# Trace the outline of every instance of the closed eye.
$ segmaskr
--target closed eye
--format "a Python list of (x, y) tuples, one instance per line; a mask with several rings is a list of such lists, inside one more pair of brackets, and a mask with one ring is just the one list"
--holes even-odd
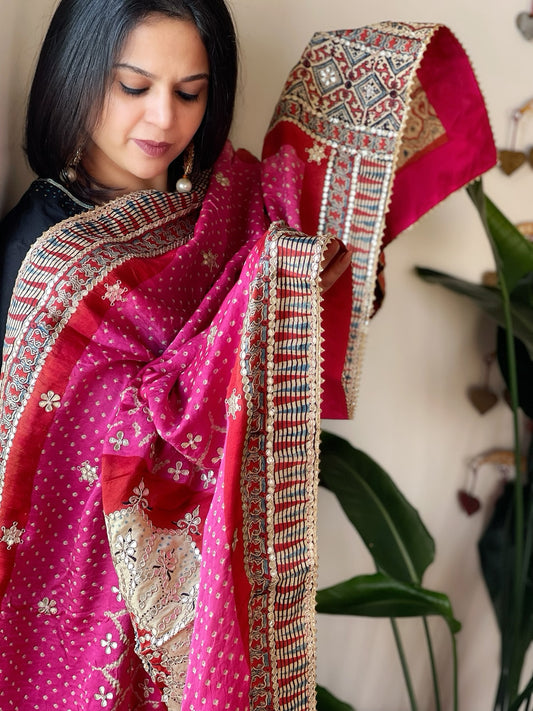
[(193, 102), (198, 100), (199, 98), (199, 94), (191, 94), (181, 91), (177, 91), (177, 95), (185, 101), (189, 102)]
[(148, 88), (134, 88), (127, 85), (122, 82), (119, 82), (121, 88), (123, 92), (129, 95), (136, 96), (140, 95), (146, 92)]

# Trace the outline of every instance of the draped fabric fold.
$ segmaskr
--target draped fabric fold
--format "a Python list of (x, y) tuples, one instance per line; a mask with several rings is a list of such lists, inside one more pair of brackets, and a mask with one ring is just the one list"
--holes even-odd
[[(59, 706), (72, 709), (229, 709), (313, 711), (315, 682), (316, 500), (320, 416), (345, 416), (354, 408), (364, 336), (371, 314), (381, 246), (444, 197), (494, 164), (495, 153), (483, 102), (466, 56), (449, 30), (440, 26), (385, 23), (374, 27), (315, 35), (287, 82), (267, 135), (262, 162), (228, 145), (211, 172), (190, 197), (147, 191), (120, 198), (56, 226), (39, 238), (22, 265), (11, 305), (0, 385), (0, 591), (4, 654), (0, 656), (0, 707), (9, 709), (25, 698), (27, 709)], [(322, 296), (319, 265), (331, 236), (342, 238), (352, 253), (352, 269)]]
[(352, 320), (342, 379), (347, 403), (340, 398), (326, 416), (343, 417), (354, 414), (366, 334), (375, 305), (375, 288), (381, 248), (455, 190), (467, 184), (496, 163), (496, 154), (485, 106), (467, 55), (453, 34), (444, 25), (386, 22), (357, 29), (316, 33), (289, 76), (271, 122), (263, 150), (263, 181), (266, 186), (277, 184), (281, 189), (265, 198), (271, 219), (283, 219), (307, 233), (328, 233), (344, 241), (353, 254)]

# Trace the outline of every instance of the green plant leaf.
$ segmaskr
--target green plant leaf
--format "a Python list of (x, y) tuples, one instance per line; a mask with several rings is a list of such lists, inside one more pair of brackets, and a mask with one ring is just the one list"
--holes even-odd
[(500, 275), (505, 281), (508, 291), (512, 292), (522, 277), (533, 271), (533, 246), (484, 193), (481, 179), (468, 186), (467, 191), (477, 209), (485, 228), (491, 244)]
[(516, 699), (514, 699), (509, 708), (509, 711), (518, 711), (524, 702), (524, 701), (529, 700), (533, 693), (533, 676), (532, 676), (524, 689)]
[[(533, 516), (524, 506), (524, 493), (519, 468), (521, 450), (518, 417), (518, 406), (521, 401), (529, 409), (529, 394), (518, 382), (518, 374), (529, 379), (533, 349), (532, 329), (533, 273), (533, 246), (484, 194), (480, 179), (466, 189), (478, 212), (492, 248), (498, 274), (498, 286), (494, 289), (469, 283), (444, 274), (425, 270), (417, 270), (420, 276), (471, 298), (505, 330), (505, 344), (499, 347), (499, 361), (509, 386), (513, 425), (514, 452), (517, 472), (514, 483), (508, 484), (496, 505), (493, 517), (479, 544), (483, 573), (496, 614), (501, 633), (500, 672), (494, 709), (518, 709), (522, 702), (516, 703), (521, 673), (525, 654), (533, 636), (533, 588), (531, 574)], [(521, 352), (526, 347), (528, 355), (521, 353), (521, 369), (517, 369), (516, 350), (517, 344)], [(524, 699), (532, 693), (528, 684)]]
[[(423, 267), (415, 267), (416, 273), (426, 282), (442, 286), (458, 294), (469, 297), (485, 313), (494, 319), (498, 325), (505, 327), (505, 317), (501, 293), (499, 289), (476, 284), (457, 278), (445, 273)], [(513, 331), (516, 337), (523, 343), (531, 357), (533, 356), (533, 293), (526, 283), (532, 276), (528, 276), (518, 284), (516, 289), (511, 298), (511, 310), (513, 325)]]
[[(518, 404), (525, 414), (531, 419), (533, 419), (533, 362), (526, 348), (522, 342), (515, 338), (514, 342), (515, 360), (517, 380)], [(496, 348), (497, 358), (501, 373), (508, 388), (510, 388), (510, 375), (506, 334), (504, 328), (497, 328)]]
[[(500, 496), (497, 500), (490, 520), (478, 544), (483, 575), (494, 609), (502, 637), (502, 646), (504, 656), (508, 653), (514, 655), (514, 663), (521, 670), (526, 653), (533, 639), (533, 560), (530, 559), (524, 582), (525, 587), (524, 604), (521, 618), (516, 626), (518, 632), (515, 636), (512, 618), (515, 613), (512, 602), (513, 581), (515, 573), (514, 498), (514, 481), (506, 483)], [(524, 498), (529, 500), (531, 483), (524, 486)], [(526, 528), (528, 523), (524, 522), (524, 538), (527, 533)]]
[(444, 618), (453, 633), (459, 631), (461, 624), (454, 618), (451, 605), (446, 595), (424, 589), (419, 586), (402, 583), (382, 573), (377, 573), (372, 575), (358, 576), (333, 586), (317, 591), (317, 612), (323, 613), (375, 617), (404, 617), (438, 615)]
[(317, 711), (355, 711), (354, 707), (347, 703), (341, 701), (323, 687), (317, 684), (316, 690)]
[(330, 433), (322, 431), (320, 471), (320, 483), (335, 494), (346, 514), (364, 541), (378, 568), (392, 577), (404, 582), (419, 583), (427, 566), (432, 562), (434, 555), (434, 542), (416, 511), (406, 499), (389, 476), (374, 460), (342, 438)]

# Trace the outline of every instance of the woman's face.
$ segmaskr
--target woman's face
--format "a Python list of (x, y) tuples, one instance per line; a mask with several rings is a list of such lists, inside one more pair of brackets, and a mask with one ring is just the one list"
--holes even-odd
[(105, 185), (116, 188), (119, 193), (151, 188), (167, 190), (167, 167), (187, 147), (200, 125), (207, 105), (209, 65), (206, 51), (194, 23), (160, 15), (152, 15), (133, 29), (124, 46), (113, 72), (102, 114), (84, 150), (82, 163), (92, 176)]

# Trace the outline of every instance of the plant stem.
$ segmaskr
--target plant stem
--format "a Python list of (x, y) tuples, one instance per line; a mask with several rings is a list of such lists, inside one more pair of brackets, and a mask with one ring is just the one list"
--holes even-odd
[(514, 635), (513, 622), (513, 606), (512, 602), (514, 575), (514, 562), (510, 553), (511, 546), (512, 510), (508, 510), (506, 515), (505, 526), (505, 537), (501, 577), (502, 581), (501, 598), (502, 617), (500, 621), (501, 635), (501, 653), (500, 672), (495, 703), (493, 711), (508, 711), (510, 702), (510, 676), (512, 663)]
[[(506, 344), (508, 363), (509, 386), (513, 418), (515, 472), (514, 493), (515, 562), (513, 578), (513, 597), (514, 603), (512, 633), (515, 644), (518, 642), (523, 613), (524, 587), (524, 525), (523, 479), (521, 468), (521, 462), (520, 439), (518, 417), (518, 395), (516, 361), (511, 313), (510, 299), (506, 284), (502, 274), (499, 273), (499, 280), (506, 326)], [(518, 693), (520, 670), (516, 668), (512, 654), (509, 678), (509, 700), (515, 698)]]
[(429, 653), (432, 676), (435, 699), (436, 711), (441, 711), (439, 688), (434, 655), (432, 642), (428, 622), (425, 616), (423, 620), (425, 634)]
[(450, 629), (452, 648), (453, 670), (453, 711), (458, 711), (459, 706), (458, 697), (458, 659), (456, 637), (452, 630)]
[(407, 662), (400, 636), (398, 626), (396, 621), (394, 618), (390, 618), (391, 623), (396, 644), (401, 665), (410, 701), (411, 709), (413, 711), (418, 711), (416, 701), (413, 690)]
[[(528, 480), (526, 488), (528, 495), (525, 517), (526, 521), (526, 528), (524, 546), (522, 574), (524, 580), (527, 585), (529, 568), (533, 552), (533, 488)], [(533, 440), (531, 440), (529, 447), (528, 465), (527, 470), (529, 479), (531, 468), (531, 458), (533, 447)]]

